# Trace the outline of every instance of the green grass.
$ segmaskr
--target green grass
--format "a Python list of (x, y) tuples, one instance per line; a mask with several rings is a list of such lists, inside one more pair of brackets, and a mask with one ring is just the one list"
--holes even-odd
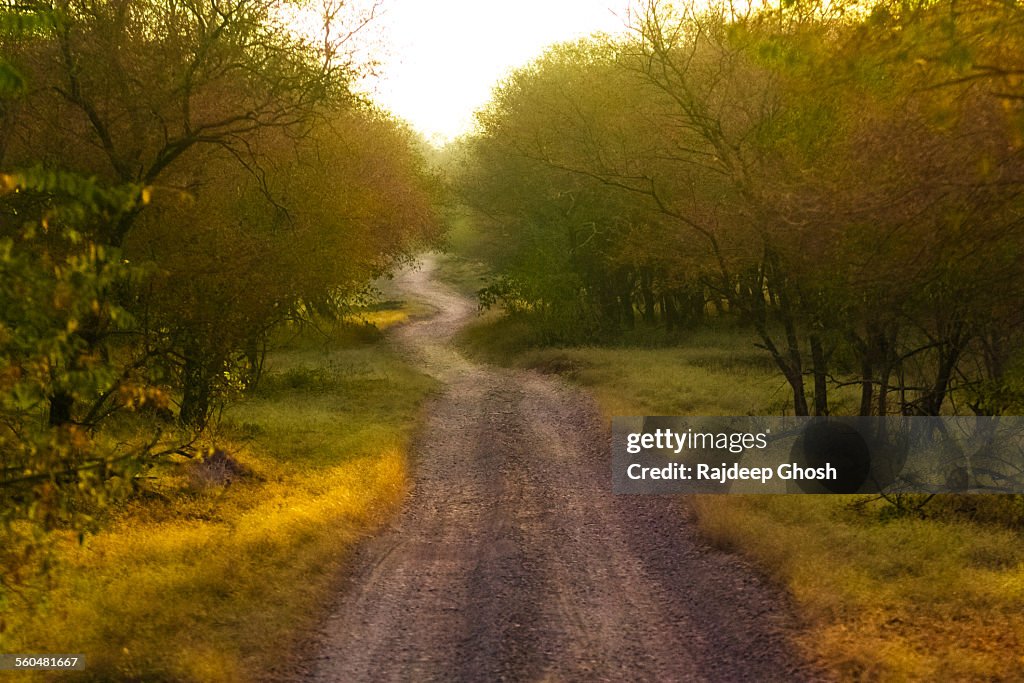
[[(165, 468), (149, 497), (135, 499), (110, 513), (102, 529), (80, 546), (70, 538), (54, 538), (57, 563), (41, 584), (24, 587), (2, 616), (1, 652), (85, 652), (89, 668), (72, 679), (92, 680), (245, 681), (287, 665), (297, 638), (313, 625), (329, 600), (353, 544), (376, 530), (397, 508), (405, 493), (408, 444), (424, 399), (436, 385), (361, 332), (356, 339), (306, 330), (269, 358), (263, 385), (257, 394), (232, 406), (206, 439), (228, 453), (240, 472), (229, 482), (210, 476), (202, 465), (185, 463)], [(391, 324), (409, 313), (396, 308), (385, 316)]]
[[(799, 642), (809, 655), (828, 663), (842, 680), (1024, 680), (1024, 508), (1019, 497), (942, 496), (923, 508), (928, 517), (896, 516), (888, 505), (862, 497), (694, 495), (679, 504), (695, 511), (702, 532), (712, 544), (746, 555), (789, 590), (808, 625)], [(674, 348), (539, 348), (525, 322), (490, 314), (465, 331), (459, 340), (465, 350), (479, 359), (561, 375), (591, 390), (606, 415), (716, 415), (777, 414), (789, 408), (788, 387), (748, 333), (726, 327), (683, 335)], [(855, 410), (856, 393), (837, 395), (842, 411)]]
[[(459, 343), (470, 355), (486, 362), (561, 374), (592, 390), (606, 415), (729, 415), (781, 414), (791, 410), (789, 389), (766, 352), (756, 346), (749, 332), (731, 325), (682, 333), (673, 347), (639, 348), (631, 346), (553, 348), (540, 346), (526, 321), (492, 313), (484, 316), (460, 334)], [(856, 391), (852, 389), (834, 397), (839, 405), (855, 405)]]
[(524, 366), (542, 369), (568, 367), (575, 382), (594, 390), (606, 415), (683, 415), (690, 414), (713, 415), (736, 415), (757, 414), (761, 405), (767, 404), (773, 412), (785, 409), (788, 399), (784, 384), (765, 370), (760, 352), (741, 352), (733, 348), (694, 346), (688, 351), (677, 349), (651, 349), (634, 351), (612, 348), (589, 348), (558, 350), (535, 350), (524, 354), (521, 361)]

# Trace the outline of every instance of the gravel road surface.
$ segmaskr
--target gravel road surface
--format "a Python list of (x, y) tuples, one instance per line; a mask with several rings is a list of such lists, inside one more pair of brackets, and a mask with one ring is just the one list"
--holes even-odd
[(428, 257), (419, 269), (403, 271), (396, 283), (407, 295), (430, 304), (438, 313), (397, 329), (393, 341), (447, 387), (428, 406), (428, 419), (414, 446), (413, 491), (392, 527), (360, 548), (333, 611), (315, 636), (309, 668), (300, 679), (319, 681), (786, 681), (825, 680), (822, 670), (802, 659), (790, 639), (798, 626), (786, 598), (740, 559), (702, 544), (678, 497), (612, 495), (607, 433), (590, 398), (557, 378), (475, 364), (453, 349), (450, 338), (475, 315), (475, 304), (434, 278), (434, 263)]

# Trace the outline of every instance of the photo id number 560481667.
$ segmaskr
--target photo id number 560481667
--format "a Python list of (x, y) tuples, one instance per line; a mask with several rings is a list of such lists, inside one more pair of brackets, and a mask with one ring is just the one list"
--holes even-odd
[(83, 669), (85, 665), (85, 656), (80, 654), (0, 654), (0, 670), (72, 670)]

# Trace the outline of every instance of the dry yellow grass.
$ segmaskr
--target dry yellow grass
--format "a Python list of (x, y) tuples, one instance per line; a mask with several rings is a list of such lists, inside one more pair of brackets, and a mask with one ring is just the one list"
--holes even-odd
[(209, 519), (181, 519), (140, 523), (129, 514), (80, 546), (71, 542), (61, 557), (63, 564), (38, 612), (14, 618), (3, 647), (5, 651), (85, 653), (89, 667), (85, 677), (98, 680), (134, 677), (205, 681), (247, 680), (286, 653), (280, 650), (306, 615), (316, 611), (350, 545), (382, 521), (402, 497), (405, 471), (404, 454), (392, 449), (374, 458), (361, 458), (309, 478), (283, 476), (237, 496), (234, 505), (247, 509)]
[(794, 497), (699, 496), (691, 500), (705, 534), (713, 543), (748, 554), (787, 586), (813, 625), (802, 638), (805, 649), (828, 660), (844, 679), (871, 680), (1024, 680), (1024, 540), (1017, 531), (961, 522), (906, 517), (880, 522), (876, 511), (850, 506), (857, 498), (812, 496)]

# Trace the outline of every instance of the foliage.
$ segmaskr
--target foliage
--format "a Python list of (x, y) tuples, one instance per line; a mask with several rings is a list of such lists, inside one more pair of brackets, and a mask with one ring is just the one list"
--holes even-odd
[(982, 0), (965, 7), (931, 3), (921, 6), (793, 3), (740, 6), (646, 3), (632, 17), (632, 34), (559, 46), (508, 78), (478, 117), (479, 134), (466, 145), (462, 194), (509, 247), (493, 262), (502, 280), (485, 293), (485, 303), (502, 302), (511, 311), (528, 313), (542, 330), (550, 318), (566, 320), (562, 341), (614, 336), (642, 319), (647, 326), (691, 327), (713, 315), (732, 315), (748, 325), (789, 386), (794, 413), (828, 414), (837, 408), (829, 395), (847, 385), (861, 388), (860, 413), (1008, 412), (1020, 408), (1011, 371), (1021, 359), (1021, 264), (1024, 229), (1020, 211), (1024, 186), (1020, 77), (1024, 56), (1019, 8)]
[(203, 168), (193, 171), (197, 188), (191, 201), (162, 201), (158, 194), (152, 211), (140, 216), (124, 250), (133, 259), (153, 258), (161, 272), (147, 283), (147, 337), (166, 350), (164, 354), (182, 390), (181, 421), (202, 426), (214, 410), (217, 400), (254, 386), (259, 377), (260, 357), (274, 327), (290, 320), (344, 310), (372, 278), (381, 276), (434, 238), (438, 229), (433, 204), (437, 192), (421, 161), (411, 151), (410, 134), (384, 115), (368, 107), (326, 111), (317, 127), (296, 141), (279, 131), (265, 131), (252, 147), (261, 160), (261, 173), (253, 175), (230, 154), (208, 154)]
[[(32, 559), (35, 533), (68, 525), (79, 528), (89, 522), (88, 511), (115, 496), (131, 491), (132, 477), (144, 467), (161, 434), (144, 432), (117, 442), (96, 435), (89, 421), (56, 425), (47, 422), (47, 408), (54, 395), (87, 400), (104, 396), (123, 409), (166, 405), (167, 395), (126, 368), (110, 362), (108, 349), (91, 347), (79, 332), (82, 327), (107, 330), (111, 335), (131, 328), (132, 315), (112, 296), (120, 284), (143, 276), (143, 271), (123, 261), (117, 250), (93, 242), (73, 227), (97, 218), (103, 220), (144, 200), (145, 191), (135, 187), (108, 189), (75, 175), (37, 168), (3, 177), (7, 193), (1, 206), (16, 215), (28, 215), (27, 205), (39, 204), (39, 218), (23, 222), (18, 235), (0, 238), (0, 519), (4, 541), (4, 566), (16, 572)], [(98, 413), (89, 411), (88, 420), (98, 419)]]

